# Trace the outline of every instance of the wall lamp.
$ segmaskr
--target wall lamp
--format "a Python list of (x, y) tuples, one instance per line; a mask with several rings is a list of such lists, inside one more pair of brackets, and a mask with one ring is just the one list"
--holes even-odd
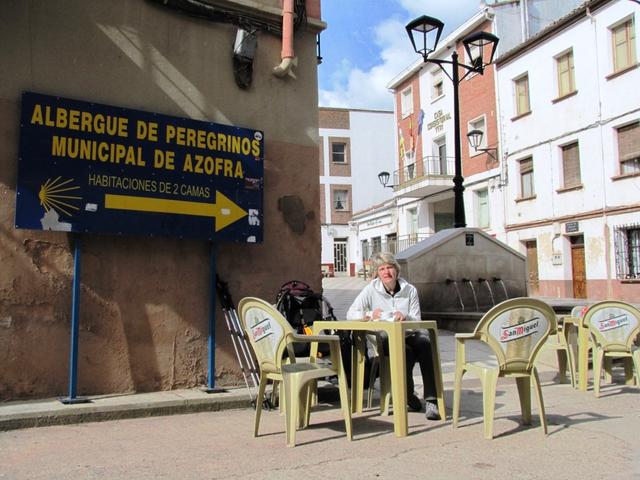
[(383, 171), (378, 174), (378, 178), (383, 187), (389, 188), (393, 188), (396, 186), (392, 185), (387, 185), (389, 181), (390, 177), (390, 173), (386, 171)]
[(482, 130), (475, 129), (468, 132), (467, 136), (470, 146), (477, 152), (484, 152), (488, 154), (494, 161), (497, 161), (497, 148), (481, 148), (480, 145), (482, 144), (483, 132)]

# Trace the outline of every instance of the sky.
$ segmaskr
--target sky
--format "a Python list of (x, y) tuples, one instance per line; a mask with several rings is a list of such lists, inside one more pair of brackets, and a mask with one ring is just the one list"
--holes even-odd
[(393, 110), (393, 97), (386, 87), (390, 80), (417, 60), (418, 56), (412, 47), (404, 25), (423, 14), (440, 19), (445, 24), (443, 38), (475, 14), (480, 8), (481, 0), (322, 0), (322, 18), (329, 26), (321, 34), (321, 55), (324, 61), (318, 66), (319, 82), (319, 104), (323, 107)]

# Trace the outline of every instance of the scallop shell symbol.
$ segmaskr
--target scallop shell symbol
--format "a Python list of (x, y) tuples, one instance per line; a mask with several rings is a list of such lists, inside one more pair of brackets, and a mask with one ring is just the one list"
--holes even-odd
[(48, 211), (52, 209), (63, 213), (68, 216), (72, 216), (75, 211), (79, 210), (78, 206), (74, 204), (83, 198), (72, 194), (81, 187), (72, 185), (73, 179), (62, 180), (60, 176), (52, 180), (49, 178), (41, 187), (38, 196), (41, 205)]

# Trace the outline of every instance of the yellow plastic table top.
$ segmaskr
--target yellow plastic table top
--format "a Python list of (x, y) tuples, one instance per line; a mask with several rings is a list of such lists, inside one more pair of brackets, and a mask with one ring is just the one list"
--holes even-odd
[(394, 432), (397, 437), (405, 437), (408, 433), (407, 398), (406, 383), (406, 359), (404, 338), (406, 330), (415, 329), (427, 329), (430, 334), (432, 356), (439, 412), (442, 420), (446, 419), (438, 342), (437, 322), (433, 321), (406, 321), (400, 322), (340, 320), (336, 321), (316, 321), (313, 325), (313, 333), (317, 334), (323, 330), (349, 330), (354, 332), (354, 343), (352, 349), (351, 388), (351, 404), (353, 413), (361, 413), (363, 402), (364, 357), (366, 353), (366, 341), (365, 336), (366, 332), (386, 331), (389, 339), (389, 354), (394, 422)]

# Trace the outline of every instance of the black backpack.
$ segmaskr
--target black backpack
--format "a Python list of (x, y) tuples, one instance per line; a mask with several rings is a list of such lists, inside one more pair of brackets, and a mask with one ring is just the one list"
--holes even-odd
[(297, 280), (293, 280), (282, 285), (276, 297), (276, 307), (299, 334), (309, 333), (309, 330), (305, 331), (305, 327), (310, 328), (316, 320), (337, 320), (333, 313), (333, 309), (327, 299), (320, 294), (314, 292), (308, 284)]
[[(310, 334), (313, 323), (317, 320), (337, 320), (330, 302), (322, 295), (313, 291), (309, 285), (302, 281), (294, 280), (282, 285), (276, 297), (276, 307), (299, 334)], [(351, 355), (352, 336), (349, 331), (339, 330), (335, 332), (340, 338), (340, 344), (344, 369), (350, 385)], [(295, 356), (301, 357), (310, 355), (310, 344), (299, 343), (294, 345)], [(318, 352), (325, 357), (329, 355), (329, 346), (325, 343), (318, 343)], [(370, 361), (368, 355), (365, 359), (365, 388), (368, 388)]]

